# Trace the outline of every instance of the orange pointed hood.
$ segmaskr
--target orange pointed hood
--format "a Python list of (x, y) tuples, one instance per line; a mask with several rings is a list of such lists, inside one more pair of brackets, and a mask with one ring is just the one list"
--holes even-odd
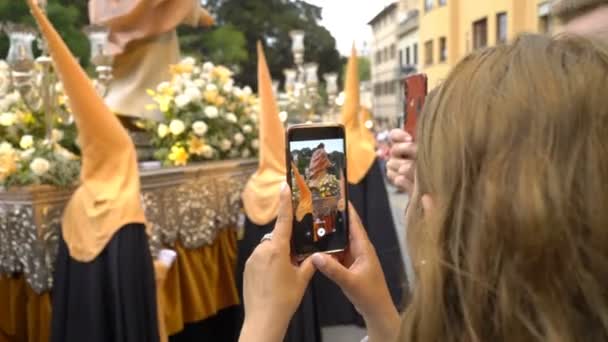
[(299, 192), (299, 199), (297, 208), (295, 210), (295, 216), (297, 221), (302, 221), (305, 215), (312, 212), (312, 194), (304, 178), (300, 173), (296, 165), (293, 162), (291, 163), (292, 167), (293, 177), (295, 178), (295, 182)]
[(79, 138), (82, 154), (81, 183), (74, 193), (65, 210), (62, 223), (63, 237), (73, 258), (82, 262), (91, 261), (101, 252), (117, 230), (128, 223), (146, 223), (140, 199), (140, 183), (135, 149), (131, 140), (117, 118), (106, 106), (94, 88), (92, 83), (69, 50), (67, 46), (34, 0), (28, 0), (28, 4), (48, 45), (57, 72), (62, 82), (72, 110), (79, 133)]
[(375, 145), (374, 140), (370, 141), (365, 131), (366, 129), (360, 116), (361, 107), (360, 102), (358, 66), (358, 59), (356, 50), (353, 44), (351, 56), (348, 62), (344, 87), (345, 95), (345, 102), (342, 111), (341, 122), (345, 126), (347, 147), (347, 161), (348, 172), (347, 177), (350, 184), (358, 184), (365, 176), (375, 160)]
[(283, 125), (279, 120), (278, 109), (273, 92), (271, 78), (262, 46), (258, 41), (258, 82), (260, 102), (259, 135), (260, 142), (258, 171), (249, 179), (242, 196), (245, 212), (250, 220), (257, 225), (264, 225), (269, 223), (277, 217), (279, 205), (280, 191), (286, 175), (285, 156), (285, 133)]

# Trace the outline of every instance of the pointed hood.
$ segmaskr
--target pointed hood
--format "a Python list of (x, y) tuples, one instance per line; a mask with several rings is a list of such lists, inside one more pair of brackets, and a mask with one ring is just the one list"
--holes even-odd
[(260, 102), (259, 135), (260, 142), (259, 155), (259, 164), (258, 169), (248, 182), (242, 195), (245, 212), (251, 221), (258, 225), (266, 225), (276, 218), (278, 214), (280, 191), (286, 175), (285, 156), (285, 133), (283, 125), (279, 120), (278, 109), (273, 92), (271, 78), (262, 46), (258, 41), (258, 83)]
[(128, 223), (146, 223), (140, 199), (140, 187), (138, 169), (135, 149), (131, 140), (117, 118), (106, 106), (86, 74), (77, 62), (62, 39), (34, 0), (28, 0), (28, 4), (48, 45), (55, 69), (61, 80), (76, 122), (82, 154), (81, 183), (74, 193), (64, 212), (62, 227), (63, 237), (73, 258), (82, 262), (91, 261), (101, 252), (117, 230)]
[(360, 87), (358, 71), (358, 59), (356, 50), (353, 43), (352, 52), (348, 62), (344, 86), (345, 96), (345, 102), (342, 111), (341, 122), (345, 127), (347, 147), (347, 166), (348, 172), (347, 177), (350, 184), (358, 184), (365, 176), (375, 160), (375, 142), (369, 140), (365, 130), (367, 131), (360, 116), (361, 109), (360, 102)]
[(294, 179), (299, 192), (299, 199), (297, 208), (295, 210), (295, 216), (297, 221), (302, 221), (305, 215), (312, 212), (312, 193), (306, 183), (305, 179), (300, 173), (296, 165), (292, 161), (291, 166), (292, 164), (291, 170), (292, 169)]

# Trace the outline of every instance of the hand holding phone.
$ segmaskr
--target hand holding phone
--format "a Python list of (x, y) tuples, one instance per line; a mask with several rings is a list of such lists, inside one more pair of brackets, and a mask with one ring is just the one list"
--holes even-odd
[(347, 172), (345, 134), (343, 125), (296, 125), (287, 130), (287, 179), (292, 191), (292, 201), (294, 210), (292, 244), (294, 253), (300, 261), (314, 252), (337, 253), (343, 251), (346, 247), (348, 240), (348, 206), (344, 205), (348, 202), (348, 196), (345, 184)]
[(428, 92), (428, 80), (426, 74), (417, 74), (406, 77), (404, 82), (405, 102), (404, 130), (415, 139), (416, 137), (416, 127), (418, 118), (422, 111), (422, 108), (425, 102), (426, 96)]

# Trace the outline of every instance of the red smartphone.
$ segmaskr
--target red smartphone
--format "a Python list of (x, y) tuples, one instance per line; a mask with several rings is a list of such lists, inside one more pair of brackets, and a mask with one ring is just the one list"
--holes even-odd
[(348, 241), (348, 212), (347, 173), (345, 132), (343, 126), (338, 124), (305, 124), (291, 126), (287, 131), (286, 158), (287, 180), (292, 189), (293, 219), (292, 252), (299, 261), (316, 252), (333, 253), (338, 254), (346, 249)]
[(404, 81), (405, 105), (404, 130), (413, 137), (414, 141), (416, 138), (416, 130), (417, 120), (422, 111), (423, 106), (428, 92), (428, 80), (426, 74), (417, 74), (406, 77)]

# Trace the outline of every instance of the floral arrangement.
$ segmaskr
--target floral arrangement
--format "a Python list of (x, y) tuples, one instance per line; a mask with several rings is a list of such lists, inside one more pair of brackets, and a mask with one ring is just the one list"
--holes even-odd
[(21, 186), (40, 184), (59, 186), (68, 186), (74, 184), (78, 179), (80, 164), (78, 159), (79, 149), (76, 143), (76, 130), (60, 84), (55, 87), (58, 95), (60, 113), (56, 115), (51, 139), (46, 139), (45, 121), (43, 111), (30, 111), (17, 92), (10, 92), (7, 68), (4, 62), (0, 60), (0, 187)]
[(152, 142), (156, 150), (155, 158), (167, 166), (182, 166), (191, 162), (238, 158), (248, 158), (257, 154), (258, 147), (257, 128), (258, 100), (249, 87), (240, 88), (234, 84), (231, 71), (223, 66), (216, 66), (209, 62), (200, 65), (192, 58), (186, 58), (178, 64), (171, 67), (172, 80), (158, 85), (156, 89), (147, 91), (154, 101), (146, 110), (162, 112), (163, 118), (161, 122), (145, 122), (146, 129), (154, 135)]

